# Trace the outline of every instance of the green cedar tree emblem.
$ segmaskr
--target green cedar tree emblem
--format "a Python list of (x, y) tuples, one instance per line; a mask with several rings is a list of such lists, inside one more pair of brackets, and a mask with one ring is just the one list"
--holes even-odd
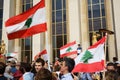
[(66, 52), (70, 52), (72, 49), (70, 46), (66, 51)]
[(93, 56), (90, 51), (87, 50), (83, 56), (80, 61), (83, 61), (84, 63), (88, 63), (88, 60), (92, 58), (93, 58)]
[(32, 18), (28, 18), (26, 22), (25, 23), (25, 27), (26, 25), (28, 29), (29, 28), (32, 22)]

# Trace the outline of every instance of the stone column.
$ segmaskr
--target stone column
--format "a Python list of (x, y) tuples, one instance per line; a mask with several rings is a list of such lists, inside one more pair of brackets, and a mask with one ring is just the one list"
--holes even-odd
[[(114, 31), (113, 18), (112, 9), (111, 0), (105, 0), (105, 5), (106, 19), (106, 25), (108, 30), (116, 32)], [(108, 39), (107, 37), (108, 41), (108, 56), (105, 57), (109, 57), (109, 60), (112, 61), (112, 59), (115, 55), (116, 57), (115, 44), (115, 34), (109, 35), (108, 33)]]
[(80, 6), (79, 0), (66, 0), (67, 2), (66, 1), (67, 9), (66, 7), (67, 13), (66, 12), (67, 16), (67, 22), (68, 20), (67, 24), (68, 22), (67, 26), (68, 38), (68, 42), (76, 41), (78, 44), (82, 42), (80, 41), (81, 39), (80, 40), (81, 35), (80, 28), (80, 12), (79, 11), (80, 7), (79, 4)]
[[(17, 55), (17, 59), (20, 60), (21, 60), (21, 52), (20, 39), (15, 39), (14, 42), (14, 51), (12, 52), (17, 52), (18, 54)], [(15, 11), (15, 15), (17, 15), (21, 13), (21, 0), (16, 0)]]
[[(120, 45), (119, 44), (120, 38), (119, 34), (120, 30), (120, 15), (119, 17), (120, 13), (120, 9), (119, 11), (120, 4), (119, 6), (120, 2), (120, 0), (111, 0), (112, 2), (111, 1), (112, 5), (112, 10), (113, 14), (112, 12), (113, 16), (112, 14), (113, 20), (114, 25), (113, 25), (115, 33), (114, 36), (115, 34), (116, 47), (115, 46), (116, 52), (117, 55), (116, 55), (120, 61)], [(114, 53), (113, 52), (113, 54), (114, 54)]]
[(10, 2), (14, 2), (13, 1), (7, 0), (5, 0), (3, 4), (4, 4), (3, 7), (3, 20), (2, 24), (3, 22), (2, 29), (2, 41), (3, 39), (6, 45), (6, 53), (7, 53), (9, 49), (8, 48), (8, 42), (9, 42), (7, 37), (5, 25), (5, 22), (8, 18), (9, 20), (10, 15), (11, 11), (10, 13), (11, 10), (10, 5), (11, 7)]
[(45, 0), (46, 14), (47, 27), (47, 31), (45, 33), (45, 47), (47, 50), (49, 58), (48, 56), (49, 60), (49, 62), (52, 62), (53, 60), (52, 45), (52, 42), (51, 39), (52, 41), (51, 36), (51, 30), (50, 32), (52, 24), (51, 19), (52, 18), (51, 15), (52, 15), (51, 12), (52, 11), (51, 6), (52, 6), (51, 3), (52, 5), (52, 0)]
[(15, 2), (17, 1), (13, 0), (11, 1), (9, 0), (4, 0), (3, 13), (3, 22), (2, 35), (2, 41), (3, 39), (6, 45), (6, 53), (11, 52), (14, 50), (14, 40), (8, 40), (6, 32), (5, 24), (5, 20), (6, 21), (11, 17), (15, 15)]
[(88, 0), (79, 0), (80, 7), (79, 5), (80, 9), (80, 15), (79, 13), (80, 17), (80, 23), (79, 21), (80, 25), (80, 35), (81, 33), (80, 37), (81, 41), (82, 45), (81, 43), (82, 47), (82, 50), (86, 50), (89, 46), (89, 32), (88, 19), (88, 9), (87, 4), (88, 6), (87, 1)]

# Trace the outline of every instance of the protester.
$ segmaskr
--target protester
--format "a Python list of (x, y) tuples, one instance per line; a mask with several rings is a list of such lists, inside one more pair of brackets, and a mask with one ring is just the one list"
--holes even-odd
[(120, 63), (117, 64), (117, 69), (116, 70), (119, 75), (120, 75)]
[(16, 67), (17, 71), (13, 74), (14, 78), (14, 80), (19, 80), (19, 79), (23, 74), (21, 70), (21, 68), (22, 68), (20, 63), (18, 63), (20, 62), (16, 63)]
[(41, 68), (43, 68), (45, 64), (45, 61), (43, 59), (39, 58), (35, 61), (35, 69), (37, 73)]
[(13, 79), (13, 77), (14, 79), (13, 74), (12, 75), (10, 71), (11, 67), (11, 61), (7, 61), (6, 65), (7, 65), (5, 69), (4, 76), (8, 78), (6, 79)]
[(82, 48), (80, 44), (78, 44), (77, 53), (78, 56), (82, 51)]
[(106, 71), (105, 76), (105, 80), (118, 80), (119, 76), (116, 72), (117, 71), (111, 71), (113, 70), (109, 71)]
[(115, 63), (119, 63), (119, 62), (117, 57), (113, 57), (113, 61), (114, 65)]
[(11, 62), (11, 67), (10, 71), (13, 75), (17, 70), (16, 67), (16, 63), (13, 59)]
[(75, 61), (73, 59), (65, 57), (63, 60), (60, 71), (62, 73), (60, 74), (64, 74), (60, 77), (60, 80), (73, 80), (74, 78), (71, 73), (72, 69), (73, 70), (75, 63)]
[(0, 80), (7, 80), (7, 79), (4, 75), (5, 67), (6, 67), (4, 63), (0, 62)]
[(37, 58), (32, 67), (32, 68), (31, 72), (34, 73), (34, 77), (38, 71), (42, 68), (44, 67), (45, 63), (45, 61), (41, 58)]
[(106, 79), (104, 80), (118, 80), (119, 75), (117, 71), (117, 68), (115, 64), (111, 62), (109, 62), (106, 67), (107, 71), (106, 70), (105, 77)]
[(24, 63), (23, 68), (24, 68), (24, 72), (23, 76), (18, 80), (33, 80), (34, 79), (34, 75), (31, 71), (31, 64), (27, 63)]
[(110, 70), (115, 71), (115, 67), (114, 63), (110, 62), (108, 63), (107, 64), (106, 68), (107, 70), (108, 71), (112, 71)]
[(58, 80), (60, 75), (60, 70), (61, 66), (59, 65), (54, 65), (53, 68), (53, 74)]
[(87, 73), (83, 72), (82, 74), (81, 72), (81, 80), (92, 80), (92, 73)]
[(37, 72), (37, 73), (34, 80), (57, 80), (48, 69), (42, 68)]

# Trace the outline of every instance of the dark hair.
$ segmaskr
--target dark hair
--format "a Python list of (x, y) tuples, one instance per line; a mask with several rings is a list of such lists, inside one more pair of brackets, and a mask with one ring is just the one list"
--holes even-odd
[(42, 66), (44, 66), (45, 62), (43, 59), (39, 58), (35, 61), (38, 63), (40, 63), (38, 62), (42, 63)]
[(6, 65), (4, 63), (0, 62), (0, 74), (4, 74), (5, 69)]
[(31, 72), (35, 74), (37, 73), (35, 69), (35, 62), (32, 67)]
[(38, 72), (35, 77), (35, 80), (54, 80), (52, 78), (52, 74), (48, 69), (42, 68), (38, 71)]
[(78, 46), (81, 46), (79, 43)]
[(75, 61), (71, 58), (68, 58), (66, 57), (62, 60), (65, 61), (66, 66), (68, 66), (68, 70), (70, 73), (73, 69), (75, 65)]
[(117, 57), (113, 57), (113, 61), (118, 61), (118, 58)]
[(110, 62), (106, 65), (109, 66), (114, 66), (114, 63)]
[(22, 66), (26, 72), (27, 72), (31, 71), (31, 67), (32, 68), (30, 63), (23, 63), (23, 66)]
[(117, 72), (115, 71), (107, 71), (106, 70), (105, 75), (106, 80), (117, 80), (119, 76)]

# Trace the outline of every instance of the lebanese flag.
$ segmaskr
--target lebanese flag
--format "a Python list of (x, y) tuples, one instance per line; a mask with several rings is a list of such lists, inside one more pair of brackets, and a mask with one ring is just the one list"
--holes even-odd
[(46, 18), (45, 14), (46, 16), (45, 6), (45, 2), (46, 1), (42, 0), (40, 2), (25, 12), (22, 13), (9, 19), (5, 22), (6, 29), (7, 31), (7, 35), (9, 40), (12, 39), (19, 38), (23, 38), (31, 36), (38, 33), (45, 32), (47, 30), (46, 23)]
[(60, 48), (60, 56), (61, 58), (66, 56), (71, 58), (75, 58), (77, 55), (77, 45), (75, 41), (73, 42), (71, 42), (65, 45)]
[(83, 52), (75, 58), (75, 63), (76, 63), (75, 67), (72, 72), (94, 72), (104, 70), (105, 68), (104, 62), (105, 60), (104, 48), (104, 44), (106, 40), (106, 36), (104, 37), (97, 42), (93, 45), (89, 47), (86, 51)]
[(46, 61), (48, 60), (48, 57), (47, 50), (45, 49), (43, 50), (34, 57), (34, 61), (35, 60), (40, 57)]

